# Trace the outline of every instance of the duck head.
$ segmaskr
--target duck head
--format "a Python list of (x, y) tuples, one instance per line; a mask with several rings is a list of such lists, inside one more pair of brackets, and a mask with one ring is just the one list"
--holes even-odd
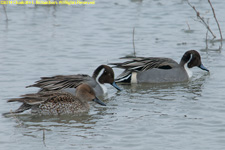
[(210, 71), (205, 67), (204, 66), (201, 61), (201, 57), (199, 53), (195, 50), (190, 50), (186, 52), (185, 53), (182, 58), (180, 62), (180, 64), (184, 66), (185, 65), (187, 65), (188, 68), (192, 68), (196, 66), (196, 67), (200, 67), (199, 68), (208, 72)]
[(79, 85), (76, 90), (76, 97), (77, 97), (81, 100), (89, 101), (93, 101), (101, 105), (106, 106), (106, 104), (105, 104), (100, 100), (96, 97), (94, 90), (87, 84), (82, 83), (84, 84)]
[(115, 82), (114, 77), (114, 72), (112, 68), (106, 65), (100, 65), (94, 72), (92, 77), (97, 80), (100, 84), (104, 84), (106, 83), (110, 84), (118, 90), (120, 90), (121, 92), (121, 90), (117, 85)]

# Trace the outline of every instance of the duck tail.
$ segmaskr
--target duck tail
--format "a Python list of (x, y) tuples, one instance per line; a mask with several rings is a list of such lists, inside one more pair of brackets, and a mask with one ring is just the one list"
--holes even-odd
[[(25, 110), (29, 110), (31, 107), (31, 105), (24, 103), (19, 107), (19, 108), (14, 111), (7, 112), (2, 114), (4, 116), (6, 116), (20, 113), (24, 112)], [(10, 101), (8, 102), (13, 102), (11, 101)]]

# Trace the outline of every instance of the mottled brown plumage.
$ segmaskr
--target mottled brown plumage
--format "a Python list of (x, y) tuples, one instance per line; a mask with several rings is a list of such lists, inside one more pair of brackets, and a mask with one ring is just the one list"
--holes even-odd
[[(20, 113), (26, 110), (31, 109), (31, 112), (35, 114), (46, 115), (50, 115), (71, 114), (75, 114), (80, 112), (84, 112), (89, 110), (89, 106), (88, 101), (94, 101), (102, 105), (106, 105), (96, 98), (94, 90), (88, 85), (86, 84), (82, 84), (77, 87), (76, 94), (76, 96), (73, 95), (69, 93), (60, 91), (50, 91), (42, 92), (31, 94), (22, 95), (21, 98), (16, 98), (8, 100), (8, 102), (21, 102), (23, 103), (18, 109), (11, 113)], [(8, 114), (10, 113), (6, 113), (4, 114)]]

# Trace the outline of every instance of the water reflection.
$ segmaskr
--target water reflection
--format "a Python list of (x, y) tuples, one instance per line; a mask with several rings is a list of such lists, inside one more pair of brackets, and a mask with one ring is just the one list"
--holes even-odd
[(45, 125), (46, 121), (47, 122), (51, 124), (50, 126), (63, 126), (65, 127), (73, 125), (74, 123), (89, 124), (95, 124), (95, 122), (92, 122), (93, 118), (93, 116), (88, 114), (89, 113), (81, 113), (83, 114), (75, 115), (69, 115), (51, 116), (41, 116), (30, 114), (12, 115), (9, 116), (13, 118), (14, 118), (17, 123), (17, 127), (21, 127), (22, 126), (26, 127), (33, 126), (47, 127), (50, 125)]
[(52, 129), (56, 130), (63, 131), (68, 128), (72, 128), (79, 131), (84, 130), (94, 129), (98, 120), (101, 119), (101, 115), (103, 114), (106, 109), (101, 109), (100, 114), (94, 110), (94, 114), (90, 114), (90, 112), (83, 113), (74, 115), (70, 115), (50, 116), (41, 116), (30, 114), (23, 114), (15, 115), (13, 114), (9, 116), (8, 117), (13, 119), (16, 123), (15, 127), (20, 129), (24, 129), (25, 134), (26, 133), (28, 136), (32, 135), (37, 133), (33, 133), (33, 130), (37, 131), (42, 130), (48, 131), (52, 131)]
[(140, 3), (144, 0), (129, 0), (132, 2), (140, 2)]
[[(98, 114), (90, 114), (90, 112), (86, 112), (88, 113), (84, 113), (77, 115), (72, 115), (50, 116), (39, 116), (27, 114), (13, 116), (12, 118), (16, 123), (15, 128), (15, 132), (19, 131), (19, 133), (23, 135), (23, 139), (27, 138), (25, 137), (31, 138), (35, 141), (36, 138), (38, 141), (42, 141), (42, 143), (44, 147), (48, 147), (54, 145), (51, 141), (56, 141), (61, 142), (60, 138), (61, 139), (65, 139), (64, 140), (68, 138), (68, 136), (73, 139), (76, 138), (76, 140), (81, 140), (85, 138), (86, 139), (90, 138), (91, 136), (98, 136), (96, 133), (93, 135), (93, 133), (97, 125), (96, 125), (98, 121), (101, 117), (100, 118)], [(72, 143), (77, 143), (77, 141), (73, 141)], [(104, 112), (104, 109), (103, 111), (100, 112)], [(68, 140), (67, 143), (68, 145)]]

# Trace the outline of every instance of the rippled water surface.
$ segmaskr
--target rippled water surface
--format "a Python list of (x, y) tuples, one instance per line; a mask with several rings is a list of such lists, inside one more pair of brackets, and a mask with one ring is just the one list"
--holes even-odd
[[(42, 149), (124, 149), (128, 150), (135, 149), (172, 150), (176, 149), (189, 150), (218, 150), (225, 149), (225, 75), (225, 48), (220, 49), (219, 33), (209, 5), (207, 0), (197, 0), (191, 2), (204, 18), (209, 18), (210, 27), (217, 36), (216, 40), (206, 42), (206, 28), (197, 19), (195, 13), (185, 0), (131, 0), (117, 1), (98, 0), (95, 5), (51, 6), (18, 6), (14, 5), (6, 6), (7, 15), (9, 20), (7, 22), (2, 5), (0, 8), (0, 99), (0, 114), (15, 109), (20, 105), (16, 103), (6, 103), (7, 99), (17, 97), (22, 94), (36, 92), (37, 88), (24, 88), (43, 76), (62, 75), (83, 73), (91, 75), (95, 68), (101, 64), (121, 61), (117, 58), (133, 54), (132, 31), (135, 26), (135, 48), (138, 56), (154, 56), (169, 57), (179, 61), (186, 50), (195, 49), (200, 52), (204, 65), (210, 70), (210, 74), (197, 68), (192, 69), (194, 73), (190, 81), (186, 83), (159, 85), (119, 85), (124, 91), (118, 92), (111, 86), (107, 84), (109, 95), (102, 100), (108, 105), (104, 107), (94, 104), (88, 113), (72, 116), (48, 116), (44, 117), (33, 116), (28, 113), (12, 117), (0, 116), (0, 149), (9, 150), (31, 149), (35, 150)], [(222, 31), (224, 34), (225, 28), (225, 2), (220, 0), (212, 1)], [(119, 74), (121, 70), (115, 68), (115, 75)], [(208, 40), (213, 38), (208, 32)]]

